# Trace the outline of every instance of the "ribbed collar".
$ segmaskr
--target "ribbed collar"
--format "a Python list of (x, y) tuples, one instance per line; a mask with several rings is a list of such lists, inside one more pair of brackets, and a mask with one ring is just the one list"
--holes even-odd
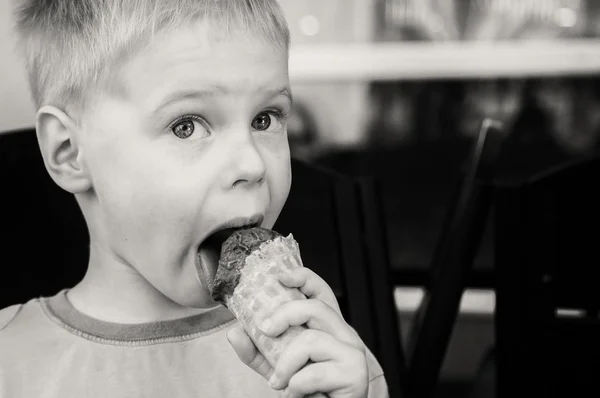
[(159, 340), (163, 341), (172, 339), (180, 340), (210, 331), (235, 319), (227, 308), (220, 306), (208, 312), (184, 318), (172, 320), (137, 324), (124, 324), (108, 322), (90, 317), (78, 311), (67, 298), (67, 290), (63, 290), (56, 295), (48, 298), (42, 298), (41, 303), (48, 315), (68, 330), (84, 337), (122, 342), (155, 342)]

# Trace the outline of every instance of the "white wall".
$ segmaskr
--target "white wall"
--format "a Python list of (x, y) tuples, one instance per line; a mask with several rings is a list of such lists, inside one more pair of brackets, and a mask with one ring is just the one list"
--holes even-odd
[[(367, 101), (368, 87), (366, 82), (322, 82), (314, 83), (297, 81), (292, 74), (291, 83), (295, 101), (304, 103), (315, 118), (321, 146), (326, 147), (354, 146), (361, 143), (365, 137), (365, 128), (369, 109)], [(327, 43), (371, 42), (374, 31), (374, 12), (375, 0), (280, 0), (287, 17), (292, 37), (292, 53), (294, 46)], [(308, 15), (319, 20), (319, 33), (308, 35), (302, 30), (302, 23)]]
[(30, 98), (25, 69), (15, 52), (14, 38), (12, 34), (13, 21), (11, 17), (11, 0), (0, 0), (0, 132), (21, 127), (29, 127), (35, 125), (35, 112), (33, 104)]

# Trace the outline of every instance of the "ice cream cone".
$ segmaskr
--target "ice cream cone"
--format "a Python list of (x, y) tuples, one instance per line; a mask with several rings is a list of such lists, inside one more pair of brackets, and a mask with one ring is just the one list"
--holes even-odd
[[(304, 300), (308, 298), (298, 289), (285, 286), (278, 280), (278, 275), (303, 267), (298, 244), (291, 234), (285, 238), (273, 231), (256, 228), (238, 231), (224, 243), (218, 270), (211, 286), (212, 298), (222, 303), (234, 314), (258, 349), (274, 369), (281, 354), (294, 338), (308, 329), (303, 326), (291, 326), (283, 333), (276, 337), (269, 337), (262, 333), (258, 327), (262, 321), (270, 317), (274, 310), (282, 304), (294, 300)], [(316, 393), (310, 397), (325, 397), (324, 394)], [(230, 254), (237, 250), (235, 256)]]
[[(297, 242), (291, 235), (287, 237), (279, 237), (265, 242), (257, 249), (253, 251), (245, 258), (243, 266), (239, 270), (239, 278), (235, 287), (217, 299), (224, 303), (240, 322), (251, 339), (273, 368), (281, 353), (293, 338), (307, 328), (300, 326), (292, 326), (280, 336), (274, 338), (265, 335), (259, 330), (258, 325), (272, 314), (275, 309), (282, 304), (289, 301), (307, 299), (297, 288), (288, 288), (279, 282), (277, 275), (303, 266)], [(214, 281), (219, 284), (219, 272)]]

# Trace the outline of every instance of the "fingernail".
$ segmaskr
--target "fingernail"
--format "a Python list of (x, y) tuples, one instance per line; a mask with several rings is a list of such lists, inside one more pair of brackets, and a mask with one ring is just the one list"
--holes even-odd
[(263, 332), (268, 333), (272, 327), (272, 323), (271, 320), (267, 319), (261, 323), (260, 328)]
[(274, 373), (270, 378), (268, 383), (269, 383), (270, 386), (275, 389), (277, 387), (278, 381), (277, 377)]

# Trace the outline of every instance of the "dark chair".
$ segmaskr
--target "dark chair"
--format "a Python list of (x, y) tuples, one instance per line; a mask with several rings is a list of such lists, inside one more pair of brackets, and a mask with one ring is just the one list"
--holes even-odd
[(0, 134), (0, 237), (0, 268), (2, 272), (0, 279), (0, 309), (12, 304), (24, 302), (34, 297), (44, 295), (53, 295), (66, 286), (72, 286), (83, 277), (87, 263), (89, 248), (88, 231), (74, 197), (57, 186), (48, 175), (43, 162), (35, 135), (35, 131), (31, 129), (22, 130)]
[(293, 180), (290, 196), (274, 228), (283, 233), (292, 233), (302, 249), (304, 263), (327, 281), (335, 292), (345, 317), (378, 359), (385, 373), (391, 397), (400, 397), (405, 384), (406, 370), (400, 339), (400, 332), (393, 300), (393, 288), (389, 275), (389, 263), (386, 258), (386, 250), (379, 245), (375, 248), (368, 246), (368, 239), (376, 234), (385, 234), (381, 220), (382, 213), (378, 203), (368, 201), (375, 197), (376, 186), (371, 184), (369, 180), (358, 181), (321, 167), (294, 160), (292, 164)]
[(342, 148), (322, 155), (314, 161), (351, 177), (373, 177), (377, 179), (382, 197), (382, 205), (384, 209), (390, 260), (392, 269), (392, 278), (404, 286), (422, 286), (426, 281), (426, 274), (432, 260), (432, 254), (440, 234), (440, 228), (449, 204), (452, 200), (451, 193), (455, 189), (460, 168), (469, 154), (472, 147), (472, 140), (457, 140), (442, 139), (438, 141), (418, 142), (394, 146), (371, 148)]
[[(488, 120), (483, 123), (478, 137), (466, 154), (466, 161), (457, 181), (453, 196), (446, 207), (444, 223), (430, 266), (426, 273), (428, 277), (424, 284), (426, 295), (417, 315), (417, 319), (409, 332), (409, 342), (399, 357), (405, 363), (400, 367), (407, 373), (400, 375), (405, 396), (419, 398), (431, 397), (435, 394), (440, 372), (454, 324), (456, 320), (462, 295), (474, 262), (490, 211), (496, 165), (505, 134), (498, 123)], [(381, 183), (368, 158), (345, 159), (349, 161), (348, 168), (357, 167), (351, 174), (358, 174), (364, 216), (366, 252), (372, 271), (373, 297), (381, 307), (375, 309), (378, 324), (384, 324), (385, 320), (397, 322), (385, 303), (392, 294), (394, 284), (399, 278), (390, 279), (393, 273), (389, 265), (386, 229), (381, 211), (382, 203)], [(410, 173), (410, 170), (398, 170), (399, 173)], [(382, 335), (382, 341), (391, 341)], [(391, 329), (384, 326), (383, 331)]]
[[(391, 284), (384, 289), (390, 294), (380, 294), (383, 290), (381, 280), (388, 282), (386, 261), (369, 262), (374, 254), (366, 251), (362, 195), (370, 195), (367, 187), (330, 171), (292, 160), (293, 182), (289, 198), (275, 228), (283, 234), (292, 233), (300, 244), (304, 263), (324, 278), (334, 290), (347, 320), (357, 331), (380, 362), (385, 372), (391, 397), (399, 397), (404, 371), (398, 326), (395, 316)], [(54, 184), (44, 168), (34, 130), (28, 129), (0, 135), (0, 201), (2, 234), (5, 238), (0, 245), (0, 265), (4, 274), (0, 279), (0, 308), (42, 295), (51, 295), (66, 287), (76, 284), (84, 275), (88, 257), (89, 236), (81, 213), (73, 197)], [(378, 211), (370, 204), (370, 211)]]
[(597, 373), (600, 368), (600, 287), (600, 232), (600, 193), (596, 186), (600, 177), (600, 155), (562, 165), (523, 181), (498, 181), (495, 188), (496, 226), (495, 230), (497, 287), (496, 295), (497, 387), (499, 397), (528, 396), (545, 397), (589, 396), (598, 394)]
[(505, 136), (503, 129), (499, 123), (485, 119), (469, 156), (452, 201), (447, 210), (442, 231), (431, 263), (429, 284), (425, 287), (425, 296), (416, 316), (416, 321), (411, 331), (406, 349), (408, 361), (408, 386), (411, 397), (422, 398), (432, 397), (436, 390), (439, 375), (458, 313), (461, 299), (481, 241), (491, 208), (493, 193), (493, 181), (500, 152)]

